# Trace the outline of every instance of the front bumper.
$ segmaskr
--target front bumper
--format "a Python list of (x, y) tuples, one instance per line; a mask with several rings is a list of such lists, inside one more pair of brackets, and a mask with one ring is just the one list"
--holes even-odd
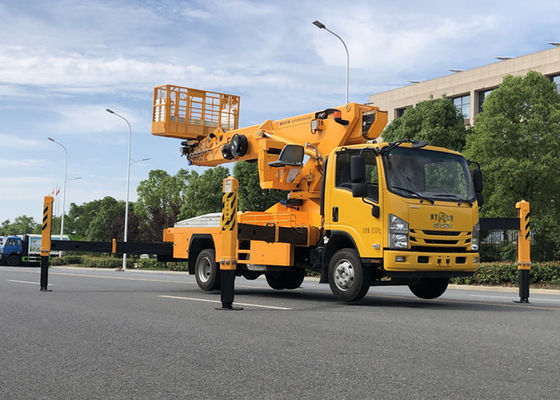
[(428, 271), (436, 271), (440, 272), (449, 271), (457, 271), (474, 272), (478, 269), (479, 253), (466, 252), (464, 253), (444, 253), (428, 252), (385, 250), (383, 263), (385, 271), (407, 271), (411, 272)]

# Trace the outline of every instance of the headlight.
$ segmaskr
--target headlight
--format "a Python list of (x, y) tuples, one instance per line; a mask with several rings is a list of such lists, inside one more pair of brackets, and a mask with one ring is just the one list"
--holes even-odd
[(408, 223), (395, 215), (389, 214), (389, 248), (404, 249), (408, 248), (408, 240), (409, 228)]
[(479, 242), (480, 230), (480, 226), (478, 222), (473, 228), (472, 234), (471, 249), (474, 251), (478, 251), (479, 249)]

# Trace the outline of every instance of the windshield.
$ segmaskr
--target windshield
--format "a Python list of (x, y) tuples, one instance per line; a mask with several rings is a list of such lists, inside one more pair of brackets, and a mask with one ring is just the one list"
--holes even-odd
[(466, 160), (461, 156), (455, 154), (419, 149), (396, 147), (383, 156), (388, 188), (393, 192), (405, 197), (434, 199), (432, 200), (463, 201), (472, 202), (475, 197), (470, 174)]

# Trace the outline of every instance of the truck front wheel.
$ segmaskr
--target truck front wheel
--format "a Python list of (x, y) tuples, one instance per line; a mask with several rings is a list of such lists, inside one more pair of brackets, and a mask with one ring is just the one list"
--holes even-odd
[(434, 299), (440, 297), (446, 290), (448, 286), (449, 280), (448, 278), (423, 278), (417, 283), (409, 285), (411, 292), (418, 297), (424, 299)]
[(20, 263), (20, 257), (16, 255), (10, 255), (7, 259), (7, 264), (10, 266), (18, 266)]
[(363, 266), (363, 265), (356, 250), (349, 248), (345, 248), (337, 251), (330, 260), (328, 271), (329, 283), (331, 290), (337, 299), (348, 302), (357, 301), (364, 297), (368, 291), (370, 286), (372, 275), (372, 270)]
[(211, 291), (220, 289), (220, 272), (218, 263), (215, 262), (215, 251), (212, 249), (204, 249), (199, 254), (195, 263), (195, 275), (197, 283), (200, 289), (204, 291)]

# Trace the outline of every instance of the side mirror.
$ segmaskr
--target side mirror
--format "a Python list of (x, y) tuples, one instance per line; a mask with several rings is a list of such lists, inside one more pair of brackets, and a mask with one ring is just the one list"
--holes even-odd
[(484, 198), (482, 194), (483, 193), (478, 192), (475, 194), (477, 202), (479, 207), (482, 207), (484, 203)]
[(473, 170), (473, 179), (474, 189), (475, 193), (482, 193), (483, 189), (483, 181), (482, 174), (481, 170), (477, 168)]
[(362, 156), (358, 155), (351, 155), (351, 181), (353, 184), (358, 183), (365, 183), (365, 160)]
[(352, 155), (350, 160), (352, 189), (352, 193), (353, 197), (367, 197), (367, 185), (365, 182), (365, 160), (362, 156), (358, 155)]

